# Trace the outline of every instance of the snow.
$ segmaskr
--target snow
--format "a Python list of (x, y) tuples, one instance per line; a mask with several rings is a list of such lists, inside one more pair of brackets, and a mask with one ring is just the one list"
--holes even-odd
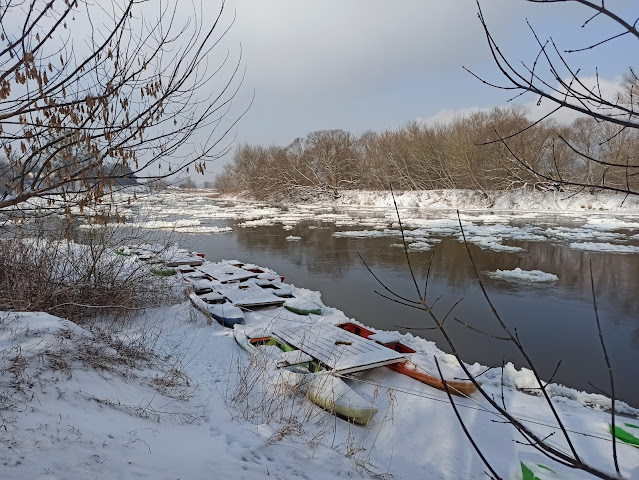
[(544, 233), (551, 237), (568, 240), (592, 240), (590, 239), (609, 240), (621, 239), (625, 236), (621, 234), (612, 232), (596, 230), (589, 228), (578, 228), (556, 227), (545, 229)]
[[(453, 237), (461, 240), (460, 219), (469, 242), (488, 250), (513, 253), (524, 252), (527, 246), (512, 242), (613, 242), (620, 245), (639, 238), (639, 199), (606, 192), (540, 192), (521, 189), (507, 192), (491, 191), (481, 192), (462, 190), (397, 191), (395, 197), (407, 239), (418, 239), (411, 249), (415, 251), (426, 251), (432, 248), (433, 238)], [(280, 225), (285, 230), (291, 230), (302, 222), (316, 223), (304, 228), (327, 228), (320, 225), (331, 225), (338, 229), (332, 234), (338, 238), (356, 238), (401, 237), (391, 192), (353, 190), (343, 191), (340, 198), (313, 203), (270, 205), (266, 203), (234, 197), (214, 199), (171, 190), (160, 195), (139, 198), (139, 213), (123, 206), (134, 219), (126, 224), (137, 228), (171, 230), (180, 233), (228, 233), (234, 228), (254, 228)], [(549, 217), (558, 215), (577, 224), (573, 226), (556, 225), (556, 218)], [(238, 222), (231, 226), (205, 224), (202, 221), (226, 220)], [(607, 248), (610, 253), (627, 253), (636, 250)], [(299, 235), (289, 235), (288, 241), (296, 240)], [(523, 220), (527, 221), (525, 226), (513, 224)]]
[[(154, 354), (153, 359), (135, 360), (127, 356), (127, 349), (69, 321), (43, 313), (0, 313), (0, 478), (128, 479), (311, 478), (483, 479), (485, 467), (468, 442), (444, 393), (383, 367), (348, 375), (346, 384), (380, 410), (367, 428), (352, 425), (320, 409), (235, 344), (231, 331), (215, 323), (208, 325), (205, 317), (187, 303), (144, 310), (114, 333), (124, 346), (140, 345)], [(639, 240), (638, 200), (610, 194), (575, 195), (559, 192), (509, 192), (502, 194), (455, 191), (397, 192), (409, 250), (425, 250), (444, 237), (462, 238), (455, 209), (465, 209), (460, 218), (469, 242), (491, 250), (520, 253), (525, 247), (504, 242), (562, 241), (574, 249), (636, 254), (639, 247), (623, 242)], [(347, 191), (337, 202), (279, 208), (256, 202), (216, 202), (169, 193), (158, 203), (143, 203), (143, 215), (154, 223), (137, 222), (136, 228), (158, 228), (192, 232), (215, 227), (198, 223), (200, 218), (238, 221), (241, 228), (281, 224), (286, 231), (305, 220), (356, 228), (333, 235), (349, 240), (388, 237), (391, 242), (401, 236), (389, 193)], [(454, 399), (466, 426), (502, 477), (521, 479), (520, 460), (535, 470), (538, 478), (586, 478), (544, 458), (489, 408), (483, 396)], [(546, 391), (570, 433), (576, 448), (590, 464), (613, 473), (609, 430), (611, 400), (603, 396), (549, 383)], [(510, 412), (543, 438), (552, 433), (551, 442), (567, 449), (531, 370), (507, 363), (501, 371), (474, 363), (466, 367), (481, 379), (489, 396), (502, 400)], [(464, 378), (458, 359), (437, 349), (434, 343), (409, 334), (378, 332), (376, 338), (398, 340), (417, 351), (410, 360), (432, 373), (437, 359), (448, 377)], [(246, 328), (262, 336), (278, 328), (303, 325), (311, 336), (319, 316), (299, 316), (280, 306), (245, 312)], [(351, 321), (343, 312), (323, 304), (320, 293), (281, 283), (297, 298), (321, 307), (323, 321), (335, 324)], [(639, 449), (621, 443), (617, 445), (622, 476), (639, 480)], [(496, 278), (523, 281), (558, 281), (552, 273), (517, 269), (492, 272)], [(639, 425), (639, 410), (617, 401), (618, 420)], [(559, 211), (575, 225), (559, 227), (546, 220), (545, 213)], [(556, 476), (534, 466), (550, 465)], [(134, 264), (130, 257), (119, 257), (117, 261)], [(71, 244), (70, 255), (82, 247)]]
[[(540, 211), (593, 212), (636, 212), (639, 208), (639, 200), (633, 197), (626, 198), (625, 195), (605, 192), (586, 193), (562, 192), (542, 192), (524, 189), (508, 191), (496, 191), (480, 192), (469, 190), (445, 190), (415, 191), (395, 191), (395, 200), (399, 208), (416, 208), (457, 209), (461, 210), (475, 209), (501, 211), (506, 210)], [(393, 200), (390, 192), (378, 191), (345, 190), (337, 203), (345, 205), (371, 205), (381, 207), (393, 208)]]
[(409, 251), (428, 251), (432, 249), (432, 244), (429, 243), (424, 241), (416, 241), (408, 244), (408, 247), (407, 247)]
[[(170, 307), (150, 309), (120, 334), (127, 338), (139, 338), (143, 325), (152, 347), (171, 365), (189, 377), (172, 391), (153, 388), (169, 377), (159, 364), (125, 368), (121, 373), (96, 370), (78, 360), (78, 352), (97, 341), (89, 332), (68, 321), (42, 313), (5, 313), (0, 315), (0, 379), (5, 393), (10, 382), (16, 382), (14, 352), (25, 352), (24, 376), (32, 385), (24, 398), (19, 391), (12, 399), (17, 407), (4, 412), (0, 441), (0, 456), (4, 478), (20, 479), (45, 478), (85, 479), (136, 478), (170, 479), (229, 478), (377, 478), (386, 474), (401, 478), (484, 478), (484, 468), (464, 436), (444, 393), (382, 367), (356, 374), (346, 379), (349, 386), (380, 410), (368, 427), (355, 426), (336, 418), (305, 400), (303, 395), (271, 389), (286, 387), (252, 361), (234, 342), (230, 331), (216, 324), (207, 327), (205, 319), (185, 303)], [(548, 385), (549, 393), (568, 428), (590, 436), (573, 435), (576, 446), (592, 464), (612, 471), (607, 429), (609, 400), (600, 395), (580, 392), (557, 385)], [(487, 456), (504, 477), (518, 478), (519, 461), (549, 464), (565, 479), (566, 470), (536, 456), (535, 449), (512, 441), (521, 438), (487, 411), (483, 397), (455, 399), (464, 421)], [(543, 436), (555, 432), (531, 371), (506, 364), (503, 375), (505, 400), (511, 412)], [(411, 358), (422, 365), (431, 362), (434, 354), (451, 369), (459, 369), (456, 359), (437, 350), (433, 343), (408, 334), (380, 332), (379, 337), (397, 339), (420, 352)], [(291, 324), (294, 318), (309, 320), (277, 308), (247, 314), (248, 328), (262, 336), (280, 322)], [(639, 478), (639, 449), (618, 444), (622, 474), (628, 478)], [(480, 378), (491, 395), (501, 396), (502, 372), (493, 369)], [(317, 292), (294, 288), (295, 295), (322, 305)], [(325, 320), (337, 323), (345, 321), (343, 313), (325, 306)], [(52, 360), (65, 354), (71, 371), (52, 369)], [(638, 411), (622, 403), (618, 408), (628, 416), (639, 417)], [(472, 372), (484, 371), (484, 366), (470, 365)], [(110, 351), (111, 359), (120, 353)], [(311, 333), (313, 324), (305, 324)]]
[(387, 343), (396, 342), (400, 340), (399, 336), (397, 334), (388, 332), (378, 331), (380, 332), (376, 332), (369, 336), (370, 339), (383, 344)]
[(602, 218), (596, 218), (592, 219), (589, 219), (586, 225), (587, 227), (591, 228), (607, 230), (634, 229), (639, 229), (639, 222), (630, 222), (618, 219)]
[(512, 270), (502, 270), (498, 269), (493, 272), (486, 272), (490, 277), (494, 278), (514, 281), (535, 282), (554, 282), (559, 279), (556, 275), (538, 270), (525, 271), (518, 267)]
[(333, 236), (337, 238), (375, 238), (393, 236), (397, 237), (401, 237), (401, 232), (397, 230), (392, 230), (387, 229), (383, 230), (377, 230), (343, 231), (339, 231), (333, 232)]
[(624, 253), (639, 253), (639, 246), (626, 245), (622, 245), (607, 243), (585, 242), (574, 242), (570, 244), (570, 248), (578, 250), (595, 251), (601, 252)]
[[(503, 238), (489, 235), (475, 235), (471, 236), (466, 236), (466, 241), (478, 245), (480, 248), (489, 250), (507, 252), (519, 252), (524, 251), (523, 247), (506, 245), (502, 244)], [(460, 236), (457, 238), (460, 242), (464, 241), (464, 237)]]

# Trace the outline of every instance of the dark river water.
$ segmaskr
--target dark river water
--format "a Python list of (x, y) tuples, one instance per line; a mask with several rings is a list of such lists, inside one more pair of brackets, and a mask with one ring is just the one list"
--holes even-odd
[[(514, 283), (483, 277), (485, 287), (500, 316), (514, 331), (536, 365), (543, 379), (550, 380), (559, 360), (561, 365), (554, 377), (553, 382), (590, 392), (609, 391), (610, 387), (594, 314), (589, 267), (591, 261), (599, 315), (604, 338), (613, 368), (617, 398), (639, 408), (639, 254), (589, 252), (570, 249), (566, 243), (510, 241), (509, 244), (523, 247), (526, 252), (512, 253), (483, 250), (473, 244), (469, 247), (480, 272), (511, 269), (540, 270), (557, 274), (559, 281), (549, 284)], [(450, 349), (425, 313), (382, 298), (376, 291), (385, 292), (365, 267), (359, 254), (389, 289), (413, 300), (416, 296), (403, 249), (390, 246), (397, 238), (335, 238), (332, 231), (349, 229), (321, 222), (305, 221), (286, 232), (281, 225), (252, 228), (236, 227), (234, 221), (216, 221), (216, 225), (234, 227), (229, 234), (177, 235), (176, 240), (180, 245), (204, 252), (208, 260), (235, 259), (270, 267), (286, 277), (286, 282), (321, 292), (323, 302), (366, 324), (377, 328), (411, 333), (436, 342), (440, 349), (450, 353)], [(426, 299), (431, 303), (437, 299), (434, 311), (441, 319), (455, 303), (459, 302), (446, 324), (460, 354), (466, 362), (494, 366), (510, 360), (518, 367), (527, 366), (512, 345), (489, 337), (503, 335), (479, 287), (465, 246), (453, 236), (438, 242), (431, 251), (409, 253), (419, 283), (422, 289), (428, 262), (433, 257)], [(469, 324), (487, 335), (466, 328), (451, 317)], [(289, 234), (302, 237), (301, 241), (285, 241)]]

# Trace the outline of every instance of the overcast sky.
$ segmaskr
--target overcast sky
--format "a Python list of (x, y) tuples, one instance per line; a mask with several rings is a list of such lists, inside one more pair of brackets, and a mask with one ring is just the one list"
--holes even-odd
[[(380, 131), (401, 126), (412, 120), (448, 120), (457, 112), (507, 104), (508, 93), (485, 86), (461, 68), (465, 66), (489, 80), (500, 82), (477, 15), (475, 0), (433, 1), (415, 0), (227, 0), (222, 24), (229, 25), (235, 15), (235, 22), (219, 48), (219, 53), (228, 49), (234, 59), (242, 48), (242, 65), (247, 70), (244, 83), (234, 102), (232, 113), (239, 113), (255, 96), (252, 106), (234, 130), (238, 142), (267, 145), (286, 145), (296, 138), (315, 130), (340, 128), (359, 134), (368, 130)], [(585, 47), (589, 39), (603, 40), (607, 34), (619, 33), (606, 19), (596, 19), (585, 28), (579, 28), (592, 13), (577, 5), (531, 4), (521, 0), (482, 0), (481, 5), (492, 32), (505, 52), (514, 61), (532, 62), (536, 52), (534, 39), (526, 23), (527, 18), (542, 39), (552, 36), (562, 49)], [(595, 65), (606, 82), (617, 82), (632, 64), (637, 65), (637, 44), (622, 39), (584, 53), (569, 55), (568, 59), (587, 76), (595, 76)], [(639, 15), (636, 0), (614, 0), (606, 4), (633, 19)], [(216, 0), (204, 0), (207, 17), (215, 14), (220, 3)], [(535, 107), (538, 98), (522, 97), (517, 102)], [(217, 170), (222, 161), (208, 169)]]

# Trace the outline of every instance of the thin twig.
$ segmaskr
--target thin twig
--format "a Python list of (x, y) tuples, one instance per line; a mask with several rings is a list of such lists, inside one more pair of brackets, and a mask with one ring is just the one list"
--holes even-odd
[(615, 468), (618, 475), (621, 475), (618, 463), (615, 430), (615, 398), (614, 379), (613, 372), (609, 356), (608, 355), (603, 336), (598, 312), (592, 268), (592, 260), (590, 260), (589, 265), (593, 306), (597, 328), (602, 350), (608, 371), (611, 391), (611, 403), (612, 401), (611, 421), (613, 441), (612, 443), (613, 457)]

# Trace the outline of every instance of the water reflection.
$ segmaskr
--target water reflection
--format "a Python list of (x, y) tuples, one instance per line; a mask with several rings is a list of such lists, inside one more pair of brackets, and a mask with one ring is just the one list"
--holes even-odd
[[(559, 360), (564, 361), (554, 381), (586, 391), (594, 391), (589, 382), (605, 390), (608, 384), (593, 313), (589, 269), (591, 260), (602, 326), (615, 372), (618, 397), (629, 403), (639, 407), (639, 386), (636, 381), (636, 366), (639, 359), (639, 286), (639, 256), (571, 250), (566, 244), (547, 242), (512, 242), (507, 243), (525, 248), (523, 253), (507, 253), (484, 250), (475, 245), (468, 247), (480, 271), (509, 270), (519, 267), (525, 270), (539, 270), (556, 274), (560, 280), (550, 285), (516, 284), (484, 277), (485, 284), (503, 319), (516, 330), (522, 342), (536, 362), (543, 377), (550, 378)], [(398, 238), (336, 238), (331, 235), (336, 229), (332, 224), (311, 221), (298, 224), (291, 230), (284, 230), (281, 225), (255, 228), (238, 228), (235, 222), (227, 222), (235, 231), (222, 235), (187, 235), (178, 240), (206, 253), (209, 259), (235, 258), (273, 268), (297, 286), (320, 291), (324, 302), (373, 327), (406, 331), (434, 341), (444, 350), (448, 350), (439, 332), (431, 330), (412, 330), (400, 327), (422, 328), (431, 326), (423, 313), (386, 300), (374, 292), (383, 290), (362, 264), (358, 252), (389, 288), (407, 296), (417, 297), (407, 268), (403, 250), (389, 245), (399, 242)], [(435, 244), (432, 251), (409, 254), (422, 289), (430, 255), (434, 256), (427, 298), (432, 302), (439, 298), (434, 311), (442, 317), (461, 298), (452, 315), (492, 335), (502, 334), (479, 289), (464, 245), (455, 238), (448, 237)], [(492, 365), (511, 360), (519, 367), (524, 365), (511, 347), (469, 330), (451, 319), (447, 324), (465, 361)], [(302, 241), (286, 242), (288, 235), (301, 236)]]

